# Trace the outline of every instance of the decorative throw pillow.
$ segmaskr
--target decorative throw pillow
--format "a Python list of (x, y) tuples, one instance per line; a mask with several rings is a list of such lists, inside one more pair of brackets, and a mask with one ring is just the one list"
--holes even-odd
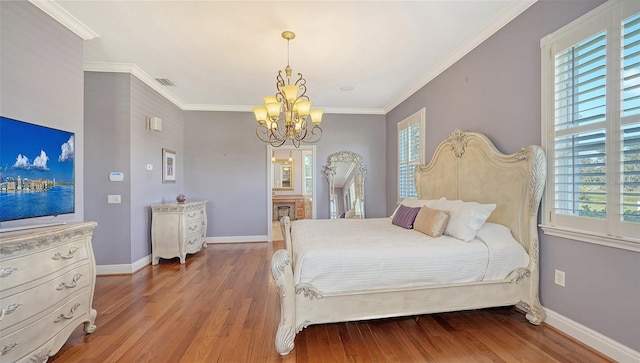
[(435, 238), (441, 236), (444, 232), (450, 218), (449, 212), (430, 208), (424, 205), (420, 210), (416, 217), (413, 225), (413, 229)]
[[(428, 200), (423, 199), (421, 200), (409, 198), (405, 198), (392, 214), (392, 215), (389, 217), (393, 219), (400, 205), (404, 205), (405, 206), (414, 208), (417, 207), (428, 206), (432, 208), (435, 204), (439, 201), (438, 199)], [(447, 200), (443, 196), (440, 200)]]
[(465, 241), (469, 241), (475, 238), (476, 234), (484, 224), (487, 219), (496, 207), (496, 204), (480, 204), (476, 202), (465, 202), (458, 200), (454, 201), (447, 200), (438, 202), (435, 207), (441, 209), (449, 211), (450, 215), (450, 219), (444, 234)]
[(392, 220), (392, 224), (399, 226), (406, 229), (412, 229), (414, 221), (416, 217), (421, 208), (419, 207), (413, 208), (402, 205), (400, 205), (397, 210)]

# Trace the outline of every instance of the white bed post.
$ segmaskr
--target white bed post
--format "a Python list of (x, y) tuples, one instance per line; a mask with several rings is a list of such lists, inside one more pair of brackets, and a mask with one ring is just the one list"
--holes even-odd
[(280, 249), (273, 255), (271, 263), (273, 280), (280, 299), (281, 312), (280, 321), (276, 334), (275, 345), (277, 351), (282, 355), (286, 355), (293, 349), (296, 332), (295, 309), (295, 292), (293, 280), (293, 275), (291, 255), (289, 250), (285, 249)]
[(292, 253), (291, 233), (291, 226), (290, 217), (288, 216), (284, 216), (280, 219), (280, 223), (281, 231), (285, 244), (285, 248)]
[(539, 236), (537, 224), (537, 218), (541, 199), (544, 189), (546, 181), (546, 158), (544, 152), (540, 146), (530, 146), (523, 149), (523, 151), (527, 156), (530, 168), (529, 172), (530, 174), (529, 197), (531, 198), (529, 204), (530, 238), (530, 244), (528, 250), (531, 260), (529, 267), (530, 272), (529, 301), (518, 304), (519, 307), (526, 311), (526, 317), (531, 324), (538, 325), (542, 323), (546, 318), (546, 314), (539, 300)]

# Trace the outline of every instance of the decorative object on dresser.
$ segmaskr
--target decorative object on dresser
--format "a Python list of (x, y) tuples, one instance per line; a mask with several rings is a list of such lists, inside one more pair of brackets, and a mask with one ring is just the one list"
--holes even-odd
[(96, 265), (91, 242), (96, 222), (85, 222), (4, 233), (0, 235), (0, 320), (0, 362), (44, 362), (58, 351), (80, 323), (84, 323), (84, 333), (92, 333), (97, 328), (94, 324), (97, 313), (92, 307), (96, 275)]
[(183, 194), (179, 194), (178, 196), (177, 194), (176, 201), (180, 204), (185, 203), (186, 199), (186, 196)]
[(152, 215), (151, 233), (152, 243), (152, 265), (158, 264), (160, 258), (170, 259), (169, 258), (179, 257), (181, 265), (185, 263), (186, 254), (193, 254), (199, 252), (206, 244), (207, 221), (206, 208), (207, 201), (189, 203), (174, 203), (151, 205)]

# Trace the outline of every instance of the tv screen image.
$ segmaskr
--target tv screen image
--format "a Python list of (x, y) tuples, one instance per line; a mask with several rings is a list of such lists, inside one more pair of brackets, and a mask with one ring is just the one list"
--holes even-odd
[(0, 117), (0, 222), (4, 221), (74, 213), (74, 133), (2, 117)]

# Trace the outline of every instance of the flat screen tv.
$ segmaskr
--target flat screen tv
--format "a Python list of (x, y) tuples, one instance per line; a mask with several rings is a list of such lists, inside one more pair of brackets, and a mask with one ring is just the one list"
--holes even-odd
[(0, 222), (14, 220), (74, 213), (75, 204), (74, 197), (74, 133), (7, 118), (0, 116)]

